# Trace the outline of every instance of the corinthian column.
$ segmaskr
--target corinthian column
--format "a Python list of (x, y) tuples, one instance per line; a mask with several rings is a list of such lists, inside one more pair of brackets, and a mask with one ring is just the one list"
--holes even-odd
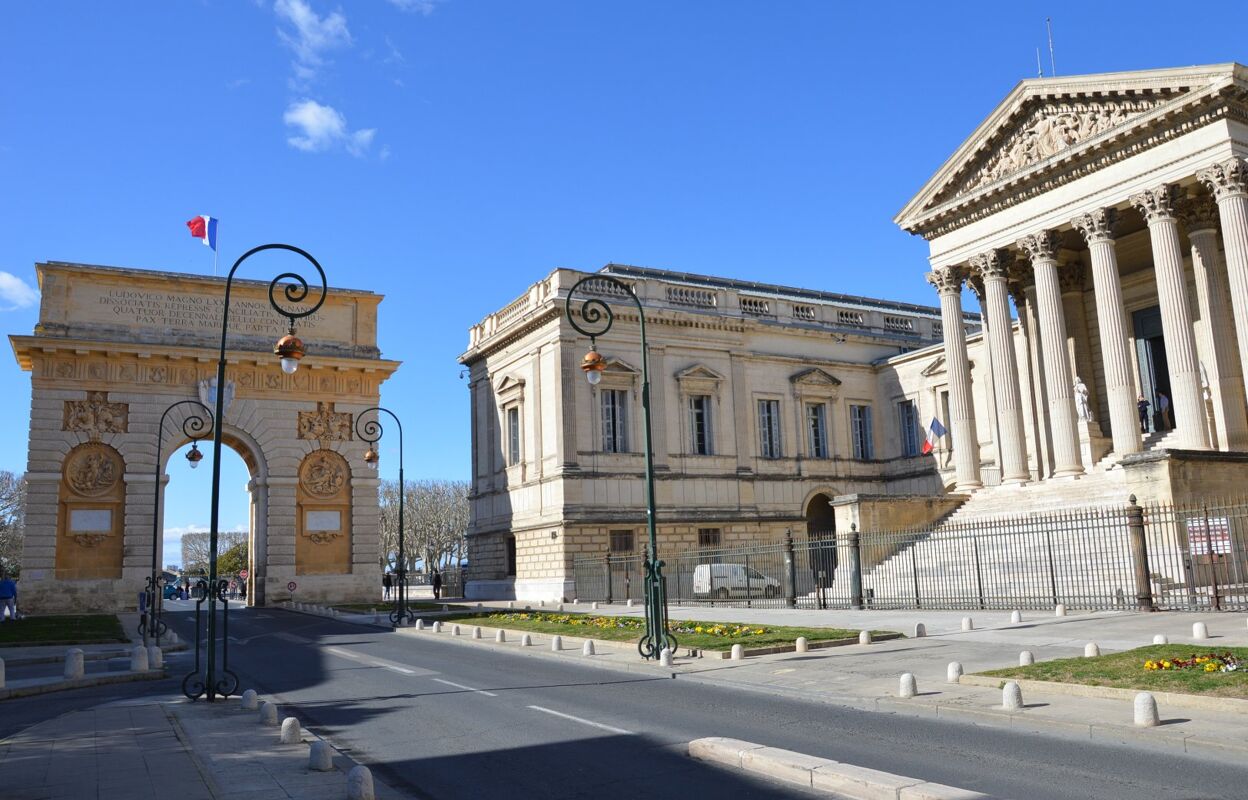
[(1178, 432), (1178, 447), (1189, 449), (1207, 449), (1209, 445), (1207, 422), (1201, 387), (1200, 370), (1185, 279), (1183, 257), (1174, 205), (1174, 191), (1172, 186), (1164, 185), (1130, 196), (1130, 203), (1144, 216), (1149, 229), (1171, 387), (1175, 426)]
[(965, 277), (962, 269), (950, 267), (928, 273), (927, 280), (938, 290), (942, 318), (944, 350), (949, 382), (950, 417), (949, 424), (953, 441), (956, 478), (955, 491), (971, 491), (982, 487), (980, 476), (979, 446), (975, 423), (965, 331), (961, 301), (961, 288)]
[(1119, 457), (1142, 450), (1141, 434), (1137, 418), (1137, 409), (1130, 348), (1113, 232), (1116, 220), (1116, 209), (1107, 208), (1078, 216), (1071, 222), (1088, 244), (1091, 256), (1100, 345), (1114, 451)]
[(1026, 460), (1025, 439), (1017, 367), (1013, 338), (1013, 326), (1009, 311), (1008, 269), (1009, 264), (1002, 254), (995, 250), (972, 258), (971, 265), (983, 281), (991, 364), (998, 420), (1003, 483), (1023, 483), (1031, 477)]
[(1019, 239), (1018, 246), (1029, 256), (1034, 272), (1046, 389), (1048, 398), (1048, 414), (1052, 432), (1055, 477), (1078, 475), (1085, 472), (1080, 455), (1073, 390), (1066, 340), (1066, 329), (1058, 273), (1057, 251), (1060, 241), (1055, 231), (1047, 230)]
[(1190, 241), (1198, 305), (1202, 322), (1199, 342), (1206, 387), (1212, 406), (1217, 446), (1225, 450), (1248, 450), (1248, 418), (1245, 413), (1245, 392), (1241, 366), (1235, 348), (1235, 337), (1230, 306), (1230, 294), (1225, 267), (1219, 250), (1217, 229), (1218, 211), (1212, 197), (1193, 191), (1184, 198), (1180, 208)]

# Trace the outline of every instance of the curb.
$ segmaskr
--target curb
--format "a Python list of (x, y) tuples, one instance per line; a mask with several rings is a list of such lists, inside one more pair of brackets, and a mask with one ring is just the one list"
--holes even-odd
[(819, 792), (862, 800), (996, 800), (992, 796), (981, 793), (884, 772), (730, 738), (710, 737), (688, 742), (688, 755), (693, 758), (760, 774), (775, 779), (811, 788)]
[(1189, 709), (1248, 715), (1248, 700), (1236, 698), (1207, 696), (1143, 689), (1095, 686), (1029, 679), (997, 677), (979, 674), (961, 675), (960, 684), (1000, 689), (1005, 682), (1014, 681), (1024, 690), (1083, 697), (1124, 700), (1131, 701), (1138, 693), (1146, 691), (1153, 695), (1159, 704)]
[(143, 672), (118, 672), (72, 680), (41, 678), (27, 679), (9, 682), (8, 687), (0, 690), (0, 701), (13, 698), (37, 695), (60, 691), (104, 685), (149, 680), (162, 680), (168, 674), (162, 669)]
[[(60, 663), (64, 661), (64, 654), (59, 655), (37, 656), (22, 658), (4, 658), (5, 663), (8, 667), (20, 666), (27, 666), (51, 663)], [(106, 660), (129, 657), (130, 650), (126, 648), (113, 651), (96, 651), (84, 653), (84, 661)], [(164, 653), (181, 652), (190, 648), (185, 642), (174, 645), (162, 645), (161, 648)], [(0, 658), (4, 657), (1, 650), (0, 652)]]

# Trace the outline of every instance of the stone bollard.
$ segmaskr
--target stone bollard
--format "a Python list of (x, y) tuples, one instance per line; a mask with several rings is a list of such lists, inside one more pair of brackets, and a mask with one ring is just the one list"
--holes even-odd
[(1011, 612), (1011, 616), (1010, 620), (1011, 624), (1017, 624), (1022, 622), (1022, 616), (1020, 611), (1016, 610)]
[(380, 624), (381, 621), (380, 616), (375, 610), (374, 612), (372, 622), (375, 625)]
[(1209, 635), (1206, 623), (1200, 622), (1192, 624), (1192, 639), (1204, 640), (1209, 638)]
[(437, 633), (441, 632), (442, 625), (440, 621), (434, 621), (432, 624), (432, 632)]
[(294, 717), (288, 717), (283, 719), (281, 724), (280, 739), (280, 744), (299, 744), (302, 740), (302, 733), (299, 721)]
[(913, 638), (922, 638), (926, 637), (927, 633), (925, 624), (920, 622), (921, 623), (915, 623), (914, 630)]
[(1153, 694), (1146, 692), (1139, 692), (1134, 699), (1134, 725), (1141, 727), (1153, 727), (1160, 724), (1157, 704)]
[(582, 652), (583, 656), (592, 656), (596, 654), (594, 644), (592, 640), (588, 640), (583, 643)]
[(802, 653), (808, 652), (808, 641), (806, 637), (798, 637), (795, 642), (795, 652)]
[(1085, 658), (1100, 657), (1100, 650), (1098, 645), (1094, 642), (1090, 642), (1085, 645), (1084, 656)]
[(520, 645), (523, 647), (527, 647), (532, 645), (532, 641), (529, 634), (522, 634), (520, 641)]
[(373, 780), (370, 769), (362, 765), (357, 765), (350, 770), (347, 776), (347, 800), (375, 800)]
[(500, 629), (496, 631), (495, 640), (496, 642), (501, 643), (505, 642), (506, 638), (505, 631)]
[(267, 701), (261, 703), (259, 709), (259, 720), (262, 725), (269, 726), (277, 726), (279, 722), (278, 709), (276, 705)]
[(258, 709), (258, 696), (256, 691), (252, 689), (246, 689), (241, 696), (241, 708), (244, 710), (253, 711)]
[(1029, 666), (1034, 664), (1034, 654), (1028, 650), (1020, 651), (1018, 662), (1019, 666)]
[[(665, 647), (660, 653), (659, 663), (661, 667), (670, 668), (673, 664), (673, 655), (671, 649)], [(740, 647), (740, 645), (736, 645), (734, 647)]]
[(514, 609), (515, 607), (515, 602), (513, 601), (508, 601), (507, 605), (508, 609)]
[(545, 606), (545, 601), (539, 599), (539, 608), (544, 608)]
[(1168, 645), (1168, 637), (1163, 634), (1158, 634), (1153, 637), (1153, 645)]
[(83, 678), (85, 673), (84, 660), (84, 655), (82, 649), (74, 648), (66, 652), (64, 667), (64, 678), (68, 680), (74, 680)]
[(149, 669), (155, 670), (163, 668), (163, 652), (161, 648), (153, 644), (148, 646), (147, 651)]
[(556, 610), (561, 613), (565, 611), (564, 605), (561, 603), (557, 605)]
[(449, 605), (447, 604), (443, 604), (442, 607), (442, 611), (445, 612), (449, 612)]
[(744, 649), (742, 645), (738, 644), (733, 644), (731, 650), (731, 660), (742, 660), (744, 657)]
[(532, 608), (531, 605), (528, 605), (524, 606), (524, 611), (527, 611), (525, 612), (531, 611)]
[(1017, 682), (1011, 681), (1003, 686), (1002, 695), (1002, 704), (1004, 709), (1009, 710), (1021, 710), (1023, 707), (1021, 688)]
[(309, 756), (309, 769), (315, 771), (333, 771), (332, 755), (332, 751), (329, 744), (322, 740), (315, 740), (311, 745)]
[(482, 610), (483, 606), (480, 602), (478, 602), (475, 607), (477, 611), (478, 611)]
[(1056, 617), (1066, 617), (1066, 606), (1063, 604), (1056, 604), (1054, 613)]
[(961, 630), (965, 632), (966, 631), (970, 631), (974, 629), (973, 620), (969, 617), (964, 617), (961, 621)]
[(562, 648), (562, 641), (561, 636), (557, 635), (551, 637), (550, 648), (553, 652), (561, 652)]
[(963, 674), (963, 668), (960, 662), (953, 661), (948, 664), (946, 682), (949, 683), (956, 684), (960, 682), (960, 678)]
[(631, 608), (632, 606), (633, 608), (634, 603), (632, 598), (628, 598), (626, 602), (626, 606)]
[(899, 685), (899, 696), (903, 698), (912, 698), (916, 696), (917, 692), (917, 683), (915, 677), (912, 673), (905, 673), (901, 675)]
[(423, 619), (419, 618), (415, 620), (415, 629), (419, 631), (424, 631), (424, 623)]
[(868, 645), (872, 643), (872, 636), (870, 630), (862, 630), (859, 635), (859, 645)]
[(5, 667), (4, 660), (0, 657), (0, 689), (4, 688), (5, 684)]
[(482, 629), (478, 626), (474, 626), (472, 633), (472, 638), (478, 640), (482, 639)]
[(177, 633), (173, 631), (169, 631), (167, 635), (167, 643), (170, 645), (174, 645), (178, 644), (179, 640)]
[(451, 636), (461, 636), (461, 630), (460, 626), (456, 624), (452, 626), (451, 631)]
[(579, 598), (574, 598), (572, 602), (573, 605), (579, 605)]
[(599, 610), (599, 605), (597, 601), (591, 603), (591, 610)]

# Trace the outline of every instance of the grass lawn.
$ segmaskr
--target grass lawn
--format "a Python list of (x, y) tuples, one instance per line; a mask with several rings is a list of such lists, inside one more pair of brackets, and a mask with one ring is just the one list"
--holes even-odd
[[(356, 613), (371, 613), (375, 610), (384, 615), (394, 610), (394, 601), (385, 601), (373, 604), (335, 604), (333, 607), (341, 611), (346, 611)], [(445, 603), (429, 601), (409, 601), (407, 607), (413, 610), (440, 611)], [(451, 610), (464, 609), (465, 605), (453, 603), (446, 603)]]
[(1248, 648), (1195, 646), (1191, 645), (1152, 645), (1123, 652), (1091, 658), (1070, 658), (1044, 662), (1025, 667), (1016, 667), (987, 671), (978, 674), (1006, 678), (1017, 678), (1144, 690), (1151, 690), (1248, 699), (1248, 666), (1231, 673), (1206, 673), (1199, 666), (1180, 670), (1145, 670), (1144, 662), (1165, 659), (1190, 659), (1197, 655), (1229, 653), (1248, 665)]
[(63, 616), (31, 616), (23, 618), (20, 622), (0, 622), (0, 647), (69, 644), (128, 642), (120, 622), (115, 615), (67, 615)]
[[(540, 612), (485, 612), (453, 615), (448, 619), (485, 626), (615, 641), (637, 641), (644, 632), (645, 623), (643, 618)], [(705, 650), (729, 650), (733, 644), (742, 644), (746, 649), (782, 645), (792, 645), (797, 638), (804, 636), (811, 642), (852, 638), (856, 641), (859, 631), (833, 628), (811, 628), (672, 620), (671, 629), (681, 647)], [(742, 634), (729, 636), (711, 631), (740, 629)]]

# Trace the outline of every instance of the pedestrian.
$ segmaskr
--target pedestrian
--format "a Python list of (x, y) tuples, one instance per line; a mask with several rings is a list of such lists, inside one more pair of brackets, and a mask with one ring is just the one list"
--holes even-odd
[(16, 607), (17, 595), (17, 583), (4, 571), (0, 569), (0, 623), (17, 620), (17, 611)]
[(1141, 393), (1137, 400), (1137, 405), (1141, 430), (1142, 433), (1147, 434), (1149, 431), (1149, 409), (1151, 404), (1145, 398)]
[(442, 586), (442, 577), (436, 566), (433, 570), (432, 579), (432, 586), (434, 599), (440, 599)]
[(383, 575), (382, 583), (383, 587), (383, 600), (389, 600), (391, 596), (391, 591), (393, 584), (391, 573), (385, 572)]
[(1170, 430), (1173, 427), (1170, 419), (1170, 401), (1166, 394), (1159, 391), (1157, 394), (1157, 408), (1161, 418), (1162, 427), (1166, 430)]

